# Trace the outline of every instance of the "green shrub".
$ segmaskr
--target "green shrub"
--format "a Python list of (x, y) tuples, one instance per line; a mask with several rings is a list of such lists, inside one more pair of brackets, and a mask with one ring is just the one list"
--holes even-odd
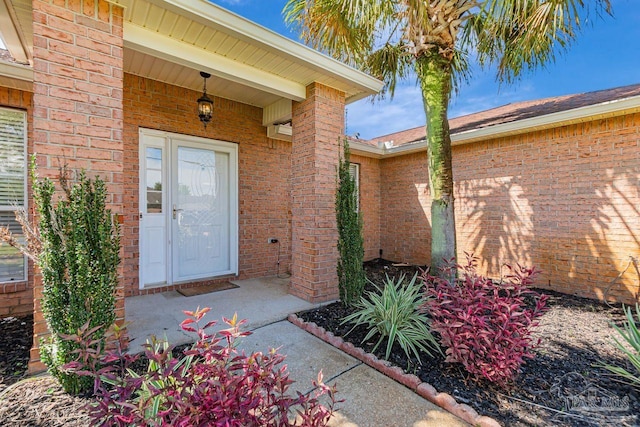
[(417, 282), (417, 274), (406, 284), (404, 273), (395, 282), (387, 276), (384, 288), (378, 292), (367, 292), (368, 297), (362, 297), (357, 306), (357, 311), (343, 319), (342, 323), (352, 322), (356, 325), (348, 332), (351, 333), (358, 325), (363, 325), (369, 330), (362, 343), (377, 335), (380, 336), (372, 351), (375, 351), (386, 337), (387, 341), (385, 357), (388, 361), (394, 343), (398, 343), (409, 359), (412, 355), (420, 362), (419, 349), (432, 356), (432, 351), (440, 351), (436, 340), (431, 333), (427, 315), (419, 308), (424, 302), (421, 290), (422, 284)]
[(74, 359), (75, 343), (62, 339), (61, 335), (76, 333), (86, 323), (92, 328), (97, 327), (95, 338), (101, 340), (105, 332), (115, 321), (115, 291), (118, 281), (117, 267), (119, 263), (119, 228), (105, 204), (107, 192), (104, 182), (98, 178), (92, 181), (82, 171), (76, 184), (70, 185), (64, 170), (59, 174), (64, 196), (54, 205), (55, 186), (49, 178), (38, 180), (33, 167), (32, 172), (34, 198), (39, 218), (39, 233), (42, 247), (37, 259), (42, 275), (43, 286), (42, 311), (52, 336), (41, 343), (41, 359), (67, 392), (77, 394), (87, 390), (91, 387), (91, 379), (64, 372), (60, 367)]
[(350, 172), (350, 154), (348, 142), (345, 138), (343, 145), (343, 158), (339, 159), (338, 174), (338, 186), (336, 196), (336, 218), (339, 237), (337, 246), (339, 253), (337, 268), (339, 295), (342, 302), (347, 305), (352, 305), (360, 299), (364, 290), (365, 276), (363, 268), (364, 252), (364, 246), (362, 234), (362, 221), (358, 209), (357, 189), (355, 179)]
[(613, 325), (618, 334), (623, 339), (614, 338), (616, 346), (623, 352), (632, 366), (634, 372), (631, 372), (624, 368), (618, 366), (608, 365), (603, 365), (607, 370), (620, 377), (623, 381), (627, 382), (635, 388), (640, 389), (640, 330), (637, 328), (640, 323), (640, 305), (636, 304), (635, 308), (637, 321), (634, 319), (631, 307), (626, 307), (625, 312), (627, 320), (621, 328), (615, 325)]

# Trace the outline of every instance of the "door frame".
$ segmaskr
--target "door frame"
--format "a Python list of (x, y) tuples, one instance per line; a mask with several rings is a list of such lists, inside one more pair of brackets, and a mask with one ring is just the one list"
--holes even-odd
[[(139, 219), (138, 225), (139, 229), (138, 237), (139, 257), (138, 261), (139, 271), (139, 289), (148, 289), (174, 285), (209, 279), (216, 277), (238, 274), (239, 242), (239, 201), (238, 144), (230, 142), (187, 135), (139, 127), (138, 189)], [(173, 264), (174, 260), (172, 238), (172, 225), (171, 210), (174, 184), (173, 157), (174, 147), (180, 142), (184, 142), (193, 146), (225, 152), (229, 155), (229, 204), (230, 208), (229, 217), (229, 270), (225, 270), (214, 276), (200, 277), (182, 281), (173, 281)], [(144, 172), (142, 165), (145, 153), (144, 137), (164, 138), (163, 179), (166, 184), (163, 189), (163, 212), (165, 216), (165, 233), (166, 239), (164, 252), (167, 266), (166, 277), (166, 282), (149, 284), (145, 285), (143, 264), (142, 259), (143, 253), (142, 249), (144, 242), (142, 222), (146, 211), (146, 190)]]

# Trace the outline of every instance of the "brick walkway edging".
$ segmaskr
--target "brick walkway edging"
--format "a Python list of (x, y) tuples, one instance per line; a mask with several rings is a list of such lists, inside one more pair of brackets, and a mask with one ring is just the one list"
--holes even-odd
[(306, 322), (293, 314), (288, 315), (288, 321), (324, 341), (348, 354), (407, 387), (422, 397), (474, 426), (483, 427), (498, 427), (502, 425), (492, 418), (480, 415), (468, 405), (459, 403), (449, 394), (437, 391), (433, 386), (420, 380), (416, 375), (404, 373), (402, 368), (392, 365), (388, 362), (378, 359), (374, 354), (368, 353), (328, 331), (312, 322)]

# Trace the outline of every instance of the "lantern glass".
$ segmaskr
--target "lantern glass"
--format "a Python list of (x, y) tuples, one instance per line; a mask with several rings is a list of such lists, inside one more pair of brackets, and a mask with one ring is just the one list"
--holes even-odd
[(198, 99), (198, 114), (200, 119), (205, 125), (210, 121), (212, 117), (213, 107), (213, 103), (211, 99), (204, 93), (203, 96)]
[(197, 100), (198, 106), (198, 113), (200, 121), (204, 124), (205, 128), (207, 124), (211, 121), (212, 117), (213, 107), (213, 101), (207, 96), (206, 89), (206, 81), (211, 75), (202, 71), (200, 74), (204, 80), (203, 89), (203, 93), (201, 97)]

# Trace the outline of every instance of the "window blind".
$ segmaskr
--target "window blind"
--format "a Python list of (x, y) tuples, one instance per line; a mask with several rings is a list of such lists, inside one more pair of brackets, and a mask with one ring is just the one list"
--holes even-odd
[[(15, 220), (15, 208), (20, 207), (25, 207), (26, 156), (25, 152), (26, 136), (26, 115), (24, 111), (0, 108), (0, 226), (7, 227), (19, 239), (23, 238), (21, 225)], [(26, 279), (26, 259), (18, 250), (4, 243), (0, 243), (0, 282), (22, 281)]]
[(25, 113), (21, 111), (4, 109), (0, 109), (0, 207), (12, 209), (16, 206), (24, 206), (25, 199), (25, 171), (26, 167), (25, 150)]

